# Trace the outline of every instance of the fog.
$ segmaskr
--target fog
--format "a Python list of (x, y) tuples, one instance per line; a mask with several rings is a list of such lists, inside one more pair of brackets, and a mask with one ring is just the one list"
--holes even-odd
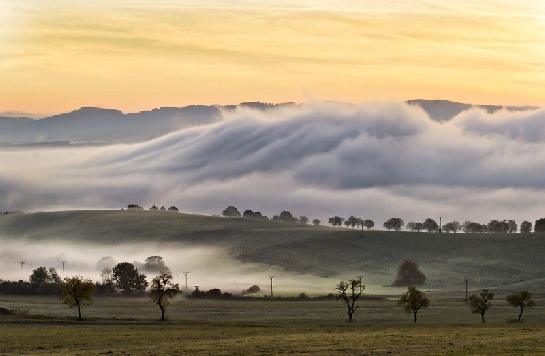
[[(278, 293), (297, 294), (304, 291), (308, 294), (320, 294), (333, 292), (338, 279), (330, 279), (304, 274), (291, 273), (276, 267), (252, 263), (244, 263), (233, 258), (223, 249), (211, 247), (182, 247), (178, 244), (147, 244), (137, 243), (106, 246), (102, 245), (56, 241), (42, 241), (38, 244), (31, 241), (3, 239), (0, 246), (0, 279), (9, 280), (27, 280), (33, 269), (42, 266), (55, 268), (62, 277), (81, 275), (97, 281), (101, 281), (101, 271), (104, 267), (104, 263), (97, 263), (104, 257), (112, 257), (114, 262), (138, 262), (143, 264), (146, 258), (153, 255), (162, 256), (166, 265), (171, 271), (180, 287), (185, 287), (185, 277), (183, 272), (188, 272), (188, 287), (192, 290), (197, 284), (202, 289), (220, 288), (225, 291), (238, 293), (254, 284), (260, 285), (264, 294), (269, 292), (270, 281), (269, 276), (274, 276), (274, 290)], [(149, 281), (156, 274), (144, 271), (141, 267), (140, 271), (146, 274)], [(65, 261), (65, 272), (62, 271), (62, 261)], [(20, 261), (26, 261), (21, 269)]]
[(168, 205), (174, 204), (186, 212), (217, 214), (227, 205), (235, 205), (242, 209), (259, 210), (270, 216), (288, 208), (296, 214), (325, 219), (333, 214), (356, 215), (381, 221), (395, 215), (409, 220), (441, 215), (448, 219), (487, 221), (493, 218), (535, 219), (541, 217), (545, 190), (542, 168), (545, 164), (545, 110), (517, 112), (501, 111), (492, 114), (476, 109), (463, 112), (448, 122), (433, 121), (420, 108), (402, 103), (382, 103), (357, 105), (314, 103), (268, 111), (244, 109), (224, 113), (225, 120), (220, 123), (181, 130), (141, 144), (88, 148), (22, 149), (0, 151), (0, 209), (33, 211), (75, 208), (119, 208), (130, 203)]

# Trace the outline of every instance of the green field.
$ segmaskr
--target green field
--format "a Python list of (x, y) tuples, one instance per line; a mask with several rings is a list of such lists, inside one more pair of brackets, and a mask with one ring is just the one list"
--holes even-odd
[(176, 299), (168, 310), (169, 321), (163, 323), (156, 321), (159, 316), (158, 311), (146, 298), (97, 298), (92, 305), (84, 309), (87, 320), (83, 322), (74, 322), (74, 311), (62, 305), (53, 297), (28, 297), (0, 296), (0, 306), (18, 309), (23, 315), (0, 317), (0, 353), (18, 354), (34, 353), (98, 354), (107, 352), (137, 354), (279, 354), (284, 353), (331, 354), (510, 354), (545, 354), (545, 317), (542, 306), (529, 310), (523, 323), (513, 322), (517, 311), (507, 306), (500, 296), (488, 314), (487, 323), (482, 326), (478, 315), (472, 314), (467, 306), (457, 298), (431, 295), (433, 305), (427, 310), (423, 310), (417, 325), (391, 300), (362, 301), (353, 323), (346, 323), (342, 302), (338, 301), (225, 301)]
[(415, 260), (428, 277), (427, 289), (459, 290), (463, 288), (465, 278), (471, 279), (472, 288), (527, 288), (544, 291), (545, 273), (542, 262), (545, 251), (545, 236), (541, 234), (441, 234), (375, 231), (358, 231), (341, 228), (303, 226), (296, 224), (183, 214), (142, 211), (64, 211), (58, 212), (5, 216), (0, 217), (0, 238), (27, 239), (35, 243), (46, 240), (55, 240), (96, 243), (102, 245), (138, 242), (168, 242), (185, 246), (224, 247), (232, 257), (240, 260), (243, 246), (246, 261), (272, 265), (291, 271), (325, 277), (345, 276), (364, 273), (368, 284), (387, 285), (394, 279), (397, 266), (405, 259)]

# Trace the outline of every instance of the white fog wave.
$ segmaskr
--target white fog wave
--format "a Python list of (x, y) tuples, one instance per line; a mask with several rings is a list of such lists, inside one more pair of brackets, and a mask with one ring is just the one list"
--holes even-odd
[(395, 215), (410, 219), (439, 214), (462, 220), (468, 218), (481, 219), (500, 218), (533, 219), (540, 216), (542, 202), (545, 197), (545, 109), (517, 112), (501, 111), (493, 114), (477, 109), (467, 111), (446, 122), (433, 121), (419, 108), (402, 103), (349, 104), (316, 103), (265, 111), (242, 109), (226, 113), (223, 122), (178, 131), (144, 143), (93, 148), (35, 149), (5, 150), (0, 152), (0, 204), (2, 209), (47, 210), (70, 208), (119, 208), (129, 203), (175, 205), (188, 212), (218, 213), (227, 205), (260, 210), (270, 215), (286, 209), (302, 214), (324, 218), (332, 214), (359, 215), (380, 220)]

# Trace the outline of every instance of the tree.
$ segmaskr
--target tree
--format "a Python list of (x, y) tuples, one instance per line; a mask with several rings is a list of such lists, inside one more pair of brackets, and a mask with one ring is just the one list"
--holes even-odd
[(357, 226), (359, 222), (359, 219), (354, 216), (350, 216), (346, 221), (348, 222), (347, 227), (349, 226), (353, 228)]
[(85, 279), (82, 277), (77, 276), (75, 277), (65, 278), (61, 288), (61, 302), (72, 307), (77, 307), (78, 311), (78, 319), (76, 320), (82, 321), (81, 307), (91, 303), (93, 294), (95, 289), (94, 283), (89, 279)]
[(158, 276), (153, 279), (151, 283), (150, 294), (151, 299), (154, 303), (158, 305), (161, 311), (161, 321), (164, 321), (165, 319), (166, 306), (168, 305), (170, 299), (174, 297), (180, 293), (179, 285), (173, 283), (173, 277), (171, 272), (162, 271)]
[(537, 219), (534, 225), (534, 232), (536, 233), (541, 232), (545, 232), (545, 218), (541, 218), (543, 219)]
[(424, 221), (423, 225), (424, 229), (431, 233), (432, 232), (436, 232), (439, 230), (439, 226), (437, 222), (433, 219), (432, 218), (428, 218)]
[(287, 222), (297, 222), (297, 219), (294, 217), (293, 216), (291, 212), (287, 211), (283, 211), (279, 214), (281, 215), (275, 216), (274, 215), (273, 220), (277, 220)]
[(515, 220), (508, 220), (507, 223), (508, 227), (507, 232), (510, 233), (516, 233), (518, 229), (518, 226)]
[(406, 286), (408, 287), (417, 285), (421, 285), (425, 284), (426, 278), (425, 274), (419, 270), (418, 264), (410, 260), (405, 260), (398, 268), (397, 277), (392, 286), (398, 287), (402, 286)]
[(364, 220), (363, 224), (368, 230), (374, 227), (374, 221), (369, 219), (365, 219), (367, 220)]
[(170, 206), (167, 211), (170, 212), (179, 212), (179, 209), (175, 206)]
[(38, 267), (32, 273), (29, 277), (30, 283), (37, 286), (43, 286), (50, 283), (58, 283), (62, 282), (60, 277), (54, 268)]
[(351, 224), (349, 220), (345, 220), (344, 223), (344, 224), (347, 228), (350, 227)]
[(169, 269), (165, 264), (163, 258), (160, 256), (150, 256), (145, 259), (144, 268), (144, 270), (148, 272), (157, 272), (168, 271)]
[(520, 322), (522, 318), (522, 315), (524, 311), (525, 307), (532, 307), (536, 305), (532, 298), (532, 294), (525, 290), (510, 294), (512, 295), (507, 296), (506, 300), (510, 305), (514, 307), (518, 307), (519, 309), (518, 321)]
[(482, 323), (486, 322), (484, 316), (487, 310), (488, 310), (492, 307), (491, 301), (494, 297), (494, 293), (491, 292), (487, 289), (483, 289), (479, 295), (475, 295), (470, 296), (469, 301), (470, 306), (473, 313), (477, 313), (481, 315)]
[(361, 279), (357, 279), (355, 280), (343, 281), (339, 282), (336, 288), (338, 294), (338, 298), (342, 299), (345, 303), (347, 308), (348, 320), (350, 322), (352, 322), (354, 312), (359, 308), (356, 303), (361, 296), (365, 287), (362, 283)]
[(444, 231), (447, 233), (454, 233), (458, 232), (461, 228), (461, 224), (457, 221), (447, 222), (443, 227), (443, 231)]
[(415, 231), (420, 232), (425, 229), (424, 228), (424, 227), (423, 223), (419, 222), (415, 224), (414, 229)]
[(523, 221), (520, 226), (520, 233), (524, 233), (524, 234), (533, 232), (532, 231), (532, 223), (528, 221)]
[(410, 223), (409, 221), (406, 225), (407, 230), (414, 231), (415, 231), (415, 227), (416, 223), (412, 221)]
[(418, 322), (417, 321), (417, 314), (420, 309), (428, 307), (430, 303), (429, 300), (424, 293), (415, 288), (416, 287), (409, 286), (408, 291), (401, 296), (398, 302), (407, 313), (413, 313), (414, 323)]
[(338, 216), (333, 216), (335, 217), (331, 217), (328, 219), (328, 223), (333, 226), (341, 226), (344, 220), (344, 219)]
[(123, 262), (116, 265), (113, 269), (113, 279), (117, 287), (122, 290), (122, 293), (126, 295), (132, 295), (136, 294), (143, 293), (148, 285), (145, 275), (139, 273), (137, 268), (132, 264), (127, 262)]
[(299, 219), (299, 223), (303, 225), (307, 225), (309, 220), (308, 217), (304, 216), (300, 216)]
[(241, 214), (236, 207), (232, 206), (228, 206), (227, 208), (223, 210), (222, 215), (226, 217), (241, 217)]
[(384, 223), (383, 225), (386, 229), (391, 230), (400, 231), (404, 224), (403, 220), (400, 218), (391, 218), (385, 222)]
[(507, 233), (509, 229), (509, 224), (505, 221), (492, 220), (487, 224), (487, 228), (488, 232), (495, 233)]
[(318, 219), (316, 218), (312, 220), (312, 224), (316, 226), (320, 225), (321, 221)]

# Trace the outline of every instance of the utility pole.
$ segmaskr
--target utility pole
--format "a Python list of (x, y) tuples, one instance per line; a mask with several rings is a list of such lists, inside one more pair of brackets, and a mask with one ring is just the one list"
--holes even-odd
[(439, 233), (442, 233), (442, 218), (440, 215), (439, 229)]
[(274, 276), (271, 275), (269, 278), (270, 278), (270, 297), (272, 300), (273, 296), (273, 280)]
[(188, 276), (189, 272), (183, 272), (183, 273), (185, 276), (185, 288), (187, 291), (188, 287)]
[(65, 269), (65, 265), (66, 261), (60, 261), (62, 264), (62, 270), (64, 273)]
[(23, 266), (27, 263), (25, 262), (27, 261), (21, 260), (19, 263), (21, 267), (21, 270), (23, 270)]
[(465, 279), (465, 304), (469, 303), (468, 302), (468, 279)]

